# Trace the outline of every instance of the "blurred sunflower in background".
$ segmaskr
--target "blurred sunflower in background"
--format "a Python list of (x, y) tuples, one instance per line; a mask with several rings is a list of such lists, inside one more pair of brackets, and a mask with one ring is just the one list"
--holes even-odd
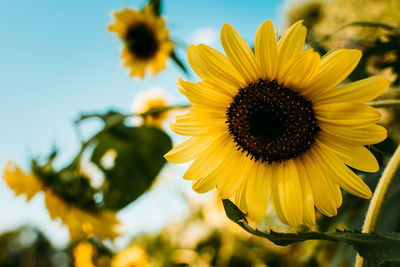
[(33, 174), (25, 174), (13, 161), (9, 161), (6, 165), (4, 169), (3, 177), (8, 186), (15, 192), (16, 196), (23, 194), (26, 195), (27, 201), (29, 200), (40, 191), (44, 191), (45, 204), (50, 216), (53, 220), (60, 218), (63, 224), (67, 226), (72, 239), (87, 238), (95, 235), (102, 239), (113, 239), (120, 234), (116, 230), (119, 223), (116, 217), (116, 212), (106, 210), (100, 211), (89, 211), (69, 203), (65, 201)]
[(115, 22), (109, 25), (108, 29), (119, 36), (123, 42), (122, 58), (124, 65), (130, 69), (129, 76), (137, 76), (143, 78), (148, 70), (154, 75), (164, 69), (167, 61), (173, 51), (173, 43), (169, 37), (169, 32), (165, 24), (165, 20), (159, 15), (155, 13), (151, 4), (147, 4), (142, 10), (136, 10), (128, 8), (114, 13)]
[(255, 54), (231, 25), (225, 23), (221, 32), (221, 42), (227, 56), (205, 45), (191, 45), (188, 49), (188, 59), (192, 68), (203, 81), (196, 83), (179, 80), (177, 86), (193, 105), (189, 113), (177, 118), (171, 129), (178, 134), (191, 137), (164, 155), (168, 161), (176, 163), (194, 161), (184, 175), (184, 179), (193, 180), (192, 188), (201, 194), (217, 187), (220, 198), (233, 200), (238, 207), (252, 219), (259, 220), (265, 215), (270, 198), (278, 218), (284, 223), (293, 226), (304, 224), (310, 226), (315, 224), (315, 207), (323, 214), (334, 217), (342, 203), (341, 188), (361, 198), (371, 198), (371, 190), (349, 167), (367, 172), (376, 172), (380, 168), (375, 158), (365, 145), (377, 143), (385, 139), (387, 134), (385, 128), (376, 125), (381, 116), (379, 112), (365, 103), (379, 96), (390, 84), (384, 77), (371, 77), (338, 87), (357, 65), (361, 57), (360, 50), (339, 49), (331, 52), (322, 57), (311, 49), (303, 50), (307, 31), (300, 21), (291, 26), (278, 41), (271, 21), (266, 21), (259, 27), (255, 39)]
[[(165, 108), (169, 105), (169, 98), (166, 92), (162, 88), (156, 87), (152, 87), (145, 91), (138, 93), (134, 99), (132, 106), (132, 112), (138, 114), (145, 113), (149, 111)], [(167, 119), (168, 115), (168, 111), (154, 112), (156, 113), (147, 114), (142, 116), (144, 124), (148, 126), (161, 127), (163, 122)]]
[(118, 253), (113, 259), (111, 263), (111, 267), (129, 267), (133, 266), (138, 267), (145, 267), (150, 266), (146, 252), (140, 247), (135, 245), (132, 245), (132, 246)]

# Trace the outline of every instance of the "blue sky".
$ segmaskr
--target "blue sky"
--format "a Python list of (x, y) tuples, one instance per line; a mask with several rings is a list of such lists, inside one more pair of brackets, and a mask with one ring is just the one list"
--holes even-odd
[[(0, 1), (0, 86), (1, 94), (0, 117), (2, 124), (2, 131), (0, 141), (0, 165), (4, 166), (6, 160), (11, 158), (17, 160), (22, 166), (27, 167), (28, 159), (34, 155), (46, 155), (54, 145), (58, 146), (62, 155), (60, 164), (69, 160), (79, 147), (72, 123), (81, 112), (104, 111), (111, 107), (128, 112), (134, 97), (138, 93), (155, 86), (164, 88), (176, 104), (185, 102), (185, 98), (179, 95), (175, 85), (178, 75), (186, 79), (197, 79), (193, 76), (186, 78), (171, 61), (167, 69), (152, 79), (141, 80), (128, 77), (127, 70), (123, 68), (120, 59), (121, 42), (105, 28), (112, 21), (111, 12), (126, 7), (141, 7), (146, 1), (113, 0), (84, 1), (72, 0), (66, 1), (36, 0)], [(252, 43), (258, 26), (265, 20), (270, 19), (282, 30), (282, 0), (275, 0), (241, 1), (199, 1), (165, 0), (164, 5), (164, 14), (173, 39), (188, 45), (194, 42), (203, 41), (220, 50), (219, 32), (223, 23), (228, 22), (237, 29), (248, 42)], [(1, 179), (0, 184), (0, 214), (10, 214), (0, 220), (0, 231), (12, 229), (24, 223), (34, 224), (44, 230), (55, 244), (64, 244), (67, 236), (66, 230), (48, 218), (40, 195), (27, 205), (22, 198), (15, 198)], [(177, 175), (173, 180), (169, 179), (161, 193), (156, 196), (144, 196), (121, 216), (126, 219), (144, 211), (149, 212), (126, 231), (133, 233), (133, 228), (143, 230), (156, 228), (167, 221), (171, 214), (185, 214), (180, 198), (169, 198), (166, 194), (173, 190), (171, 184), (177, 184), (184, 188), (191, 187)], [(161, 214), (156, 207), (166, 199), (170, 199), (167, 206), (172, 209)], [(180, 57), (185, 60), (186, 47), (178, 49)], [(148, 224), (156, 220), (158, 224)]]

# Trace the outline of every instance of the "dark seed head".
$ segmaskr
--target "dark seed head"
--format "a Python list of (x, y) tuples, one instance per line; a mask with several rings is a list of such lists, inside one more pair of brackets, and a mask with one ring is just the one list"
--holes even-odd
[(276, 81), (266, 81), (260, 79), (258, 82), (249, 84), (248, 86), (239, 90), (226, 112), (228, 128), (230, 132), (233, 136), (239, 150), (245, 152), (254, 159), (269, 163), (282, 161), (295, 158), (309, 149), (319, 131), (318, 122), (314, 115), (311, 102), (296, 92), (291, 89), (278, 84)]
[(127, 46), (130, 51), (137, 57), (141, 59), (148, 59), (154, 56), (157, 51), (159, 47), (159, 44), (154, 32), (147, 25), (143, 23), (139, 23), (131, 26), (128, 30), (124, 38)]

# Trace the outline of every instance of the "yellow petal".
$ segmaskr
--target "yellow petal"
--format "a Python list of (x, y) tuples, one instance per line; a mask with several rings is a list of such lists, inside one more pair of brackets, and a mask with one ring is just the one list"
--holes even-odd
[(269, 20), (262, 23), (258, 29), (256, 34), (255, 41), (255, 53), (257, 61), (260, 67), (261, 77), (264, 79), (274, 80), (276, 71), (277, 57), (277, 42), (272, 22), (273, 21)]
[(101, 239), (114, 239), (119, 234), (116, 228), (118, 227), (119, 223), (116, 217), (116, 212), (105, 210), (96, 212), (92, 211), (88, 211), (70, 204), (63, 200), (48, 188), (45, 192), (45, 204), (51, 218), (53, 219), (60, 218), (63, 224), (67, 226), (72, 239), (78, 239), (91, 237), (94, 234)]
[(390, 83), (387, 79), (383, 77), (376, 77), (371, 77), (357, 81), (338, 87), (333, 88), (320, 96), (315, 100), (319, 103), (350, 102), (355, 102), (362, 103), (370, 101), (374, 99), (379, 96), (386, 90)]
[(236, 190), (235, 197), (235, 203), (243, 213), (247, 213), (248, 206), (246, 197), (248, 184), (247, 181), (247, 177), (243, 179), (243, 180), (239, 185)]
[(327, 179), (327, 183), (330, 187), (330, 190), (333, 194), (334, 198), (336, 202), (336, 208), (338, 208), (341, 206), (342, 202), (342, 196), (340, 188), (334, 181), (334, 178), (333, 180), (331, 176), (330, 178), (331, 173), (327, 172), (329, 173), (325, 173)]
[(365, 146), (349, 144), (334, 138), (335, 137), (325, 132), (321, 132), (318, 137), (318, 140), (330, 149), (334, 153), (347, 165), (353, 168), (366, 172), (377, 172), (379, 169), (379, 165), (375, 157)]
[(314, 108), (315, 114), (317, 119), (328, 124), (335, 125), (343, 126), (355, 129), (360, 128), (364, 128), (376, 123), (380, 120), (381, 116), (380, 112), (372, 107), (365, 104), (357, 103), (335, 103), (333, 104), (314, 105), (313, 110)]
[(230, 139), (226, 136), (222, 134), (213, 140), (209, 147), (203, 151), (201, 153), (197, 158), (191, 165), (184, 174), (183, 178), (189, 180), (193, 180), (205, 177), (207, 176), (220, 165), (227, 155), (232, 149), (231, 142), (230, 144)]
[(180, 92), (186, 96), (192, 104), (204, 105), (208, 105), (213, 107), (216, 109), (220, 109), (224, 114), (226, 109), (229, 105), (232, 100), (232, 97), (216, 90), (212, 84), (203, 82), (193, 83), (188, 81), (184, 81), (180, 79), (178, 79), (177, 85)]
[(191, 137), (180, 144), (176, 146), (172, 149), (166, 154), (164, 156), (169, 162), (178, 163), (182, 163), (190, 161), (195, 159), (203, 150), (207, 149), (210, 144), (211, 140), (215, 138), (214, 136), (207, 136), (203, 137)]
[(290, 225), (282, 209), (279, 194), (280, 194), (278, 181), (282, 180), (277, 178), (281, 174), (280, 167), (278, 164), (272, 163), (274, 164), (270, 164), (271, 172), (272, 175), (270, 180), (271, 196), (271, 201), (275, 212), (277, 216), (282, 223)]
[(303, 214), (303, 207), (302, 190), (297, 170), (293, 160), (289, 160), (284, 162), (276, 164), (277, 169), (274, 175), (273, 179), (271, 183), (271, 191), (272, 201), (273, 205), (279, 207), (274, 211), (278, 210), (277, 215), (279, 216), (283, 216), (282, 222), (286, 221), (289, 225), (296, 226), (302, 224)]
[(207, 46), (203, 45), (196, 46), (191, 44), (188, 48), (187, 53), (188, 60), (194, 72), (202, 79), (206, 81), (213, 81), (225, 88), (236, 93), (235, 90), (245, 86), (246, 84), (242, 77), (232, 65), (228, 58), (221, 53)]
[(372, 195), (372, 193), (368, 186), (353, 172), (336, 156), (328, 149), (322, 143), (318, 143), (318, 146), (316, 146), (315, 150), (318, 155), (317, 159), (327, 172), (331, 172), (330, 177), (341, 187), (348, 192), (356, 196), (363, 198), (369, 199)]
[(308, 174), (307, 178), (309, 179), (310, 185), (312, 189), (315, 205), (320, 212), (327, 216), (335, 216), (337, 213), (337, 204), (333, 193), (330, 186), (324, 173), (321, 169), (316, 163), (316, 156), (312, 148), (308, 153), (303, 154), (301, 159), (303, 163), (305, 169)]
[(355, 129), (343, 128), (339, 128), (336, 126), (324, 123), (320, 123), (319, 125), (322, 130), (325, 131), (333, 136), (335, 140), (339, 139), (340, 140), (348, 143), (352, 143), (356, 145), (364, 145), (375, 144), (380, 142), (387, 138), (387, 132), (385, 128), (381, 126), (377, 125), (373, 125), (363, 128)]
[(324, 94), (332, 88), (333, 88), (340, 84), (354, 69), (357, 65), (362, 55), (361, 51), (359, 50), (338, 49), (331, 52), (326, 55), (322, 58), (320, 67), (318, 73), (309, 82), (304, 84), (303, 92), (312, 94), (314, 99)]
[(248, 205), (247, 208), (248, 212), (248, 216), (253, 220), (257, 221), (261, 219), (265, 214), (268, 206), (270, 190), (269, 186), (272, 173), (272, 169), (268, 165), (260, 163), (255, 166), (254, 171), (254, 175), (249, 175), (247, 183), (247, 201)]
[(229, 60), (232, 64), (242, 76), (247, 83), (256, 82), (260, 77), (260, 72), (254, 55), (251, 49), (245, 41), (233, 27), (227, 23), (225, 23), (222, 28), (221, 33), (221, 42), (224, 50)]
[(314, 198), (307, 171), (306, 170), (301, 160), (297, 159), (295, 162), (299, 175), (299, 177), (301, 184), (303, 196), (303, 223), (307, 225), (308, 226), (313, 226), (315, 223), (315, 217)]
[(26, 195), (26, 200), (28, 201), (41, 190), (43, 189), (43, 183), (35, 175), (31, 174), (26, 174), (17, 166), (15, 162), (10, 160), (6, 163), (3, 174), (3, 177), (9, 188), (13, 190), (16, 196), (22, 194)]
[(278, 82), (283, 84), (287, 87), (296, 89), (301, 87), (300, 83), (305, 83), (313, 77), (314, 77), (317, 72), (319, 68), (320, 62), (320, 58), (319, 54), (313, 51), (313, 49), (308, 49), (303, 51), (292, 58), (288, 64), (286, 69), (279, 73), (283, 73), (282, 74), (279, 81), (278, 77)]
[(282, 36), (279, 41), (278, 46), (277, 72), (277, 77), (280, 77), (281, 73), (285, 69), (287, 64), (291, 58), (295, 56), (302, 51), (304, 44), (307, 32), (306, 28), (302, 25), (302, 21), (298, 21), (289, 28)]
[(222, 117), (218, 117), (214, 116), (214, 117), (203, 115), (205, 116), (199, 116), (192, 114), (194, 113), (189, 113), (189, 114), (176, 117), (176, 122), (170, 125), (171, 130), (178, 134), (186, 136), (196, 136), (209, 134), (215, 132), (224, 132), (227, 126), (225, 122), (226, 118)]
[(227, 199), (231, 197), (234, 193), (236, 188), (242, 181), (244, 177), (243, 176), (248, 168), (248, 162), (247, 158), (245, 154), (234, 149), (232, 151), (228, 157), (224, 160), (223, 164), (221, 164), (219, 169), (215, 172), (222, 176), (217, 185), (218, 189), (218, 196), (223, 199)]
[(192, 186), (192, 188), (195, 192), (200, 193), (205, 193), (210, 191), (216, 187), (218, 180), (218, 176), (214, 175), (209, 175), (207, 176), (193, 181)]

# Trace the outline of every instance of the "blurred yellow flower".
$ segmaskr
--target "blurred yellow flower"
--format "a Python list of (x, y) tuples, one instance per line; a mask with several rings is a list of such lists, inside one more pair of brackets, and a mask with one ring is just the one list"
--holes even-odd
[(74, 267), (96, 267), (93, 263), (94, 248), (92, 244), (90, 242), (84, 241), (83, 241), (76, 246), (73, 251), (74, 261)]
[[(154, 87), (142, 92), (138, 93), (135, 98), (132, 105), (132, 111), (137, 114), (144, 113), (151, 110), (155, 110), (161, 108), (167, 107), (169, 103), (167, 93), (160, 88)], [(160, 127), (164, 121), (168, 116), (168, 111), (163, 111), (152, 114), (145, 115), (143, 118), (144, 120), (144, 124), (149, 126)]]
[(40, 191), (44, 191), (45, 203), (50, 216), (53, 220), (57, 218), (61, 219), (62, 223), (68, 227), (71, 238), (76, 239), (84, 237), (88, 237), (95, 235), (102, 239), (108, 238), (113, 239), (120, 234), (114, 229), (118, 226), (119, 222), (116, 217), (116, 213), (112, 211), (88, 211), (66, 202), (62, 199), (34, 175), (24, 173), (12, 160), (6, 163), (4, 171), (3, 178), (11, 189), (15, 192), (16, 196), (23, 194), (27, 196), (27, 201), (29, 201), (34, 195)]
[(191, 137), (165, 155), (168, 161), (178, 163), (194, 161), (182, 178), (193, 181), (192, 188), (202, 194), (217, 187), (219, 197), (232, 199), (238, 207), (252, 219), (259, 220), (265, 215), (270, 199), (278, 217), (283, 223), (294, 226), (315, 224), (315, 207), (326, 216), (335, 216), (342, 202), (341, 188), (358, 197), (370, 198), (372, 193), (368, 187), (349, 167), (368, 172), (376, 172), (380, 168), (375, 158), (365, 145), (377, 143), (386, 138), (386, 130), (377, 124), (382, 114), (365, 103), (379, 96), (390, 84), (384, 77), (372, 77), (341, 86), (342, 82), (355, 68), (361, 57), (360, 50), (338, 49), (322, 57), (311, 49), (303, 50), (307, 30), (300, 21), (291, 26), (278, 41), (271, 21), (266, 21), (259, 27), (255, 39), (255, 54), (232, 26), (224, 23), (221, 33), (221, 42), (227, 56), (205, 45), (191, 45), (188, 49), (188, 60), (193, 69), (203, 81), (195, 83), (179, 79), (177, 86), (193, 105), (189, 113), (178, 117), (171, 128), (176, 133)]
[(130, 68), (130, 76), (138, 76), (143, 78), (149, 68), (153, 75), (164, 69), (167, 61), (173, 49), (173, 44), (169, 37), (169, 32), (165, 25), (164, 18), (153, 13), (152, 6), (148, 5), (141, 10), (136, 10), (127, 8), (119, 12), (114, 12), (115, 22), (107, 27), (109, 30), (118, 34), (124, 44), (122, 52), (122, 58), (126, 67)]
[(150, 266), (146, 252), (141, 248), (137, 246), (134, 245), (118, 253), (112, 261), (111, 266), (112, 267), (145, 267)]
[(26, 174), (12, 161), (8, 161), (4, 169), (3, 177), (8, 185), (14, 192), (16, 196), (23, 194), (26, 195), (26, 200), (28, 201), (37, 193), (42, 190), (44, 186), (42, 182), (36, 178), (33, 174)]

